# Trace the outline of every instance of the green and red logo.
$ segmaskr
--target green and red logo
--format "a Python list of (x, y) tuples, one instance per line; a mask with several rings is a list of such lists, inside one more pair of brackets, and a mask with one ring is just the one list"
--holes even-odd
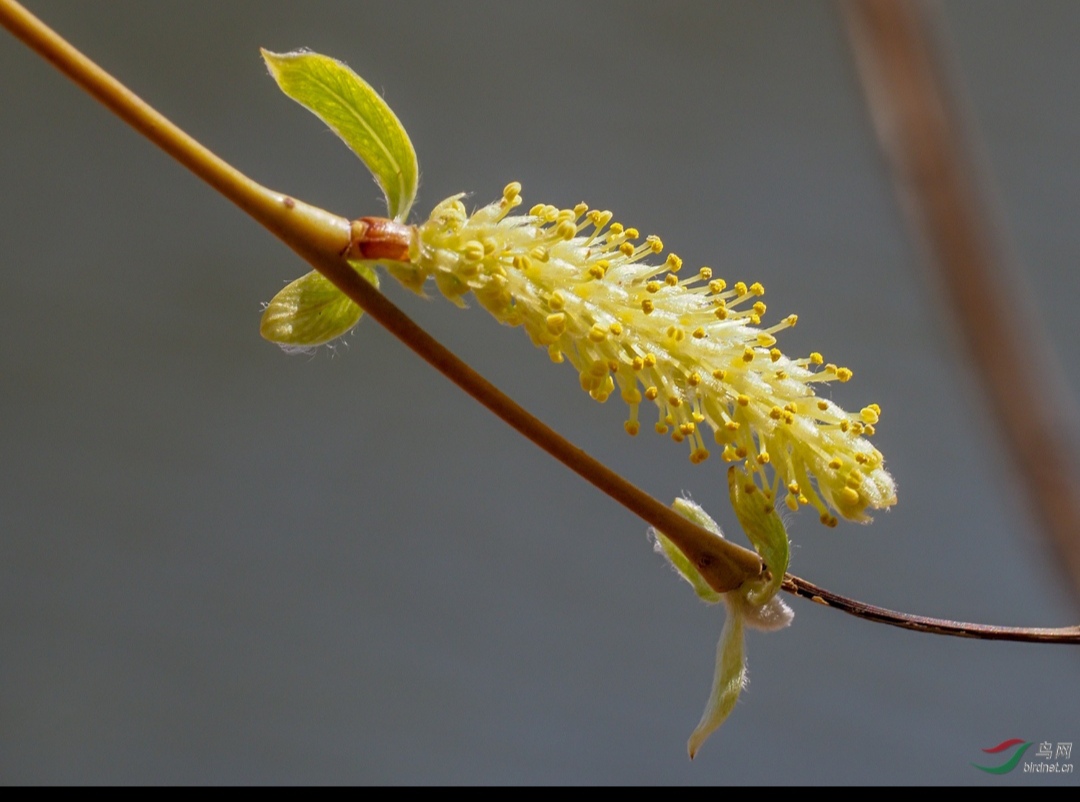
[(1018, 738), (1014, 738), (1005, 741), (993, 747), (983, 749), (984, 754), (1003, 755), (1012, 752), (1011, 756), (1001, 765), (994, 767), (989, 767), (976, 764), (971, 764), (976, 768), (987, 773), (1001, 775), (1010, 773), (1018, 766), (1024, 755), (1033, 742), (1028, 742)]

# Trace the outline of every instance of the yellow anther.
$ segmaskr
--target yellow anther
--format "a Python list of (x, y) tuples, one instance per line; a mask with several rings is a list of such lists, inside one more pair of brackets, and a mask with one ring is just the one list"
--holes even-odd
[(798, 511), (798, 502), (795, 496), (789, 494), (785, 498), (785, 504), (792, 512)]
[(838, 470), (843, 466), (841, 460), (837, 458), (833, 458), (828, 464), (829, 469)]
[(825, 365), (823, 369), (825, 373), (833, 375), (837, 374), (837, 367), (834, 363), (830, 363)]
[(624, 389), (621, 395), (622, 399), (631, 406), (641, 403), (642, 399), (641, 393), (636, 386), (629, 389)]
[(814, 352), (810, 354), (809, 359), (810, 363), (815, 365), (819, 365), (823, 364), (823, 357), (819, 352)]
[(663, 250), (663, 244), (659, 237), (655, 235), (651, 235), (646, 238), (646, 243), (653, 253), (660, 254)]
[(654, 428), (657, 434), (663, 435), (667, 433), (668, 429), (661, 421), (655, 424)]
[(461, 251), (461, 254), (464, 261), (468, 263), (475, 263), (481, 261), (484, 255), (484, 247), (482, 243), (475, 240), (465, 243)]
[(672, 272), (678, 272), (682, 266), (682, 262), (681, 258), (674, 254), (669, 254), (665, 262), (665, 267)]
[(748, 293), (748, 289), (746, 283), (741, 281), (735, 283), (733, 288), (737, 296), (743, 296)]
[(702, 267), (699, 271), (699, 278), (703, 281), (707, 282), (711, 280), (713, 273), (710, 267)]
[(598, 280), (603, 279), (606, 273), (605, 268), (599, 264), (595, 264), (589, 267), (588, 273), (591, 277)]
[(654, 280), (647, 282), (646, 287), (647, 292), (654, 294), (660, 290), (662, 286), (660, 282)]
[(699, 373), (694, 372), (689, 375), (687, 379), (687, 383), (691, 386), (695, 386), (699, 385), (701, 381), (701, 377)]
[(681, 406), (682, 402), (681, 398), (677, 396), (673, 395), (668, 397), (668, 404), (673, 408), (677, 408)]
[(740, 394), (736, 400), (738, 405), (743, 407), (747, 407), (749, 405), (750, 401), (749, 397), (744, 394)]
[(817, 408), (821, 411), (827, 411), (829, 408), (829, 402), (822, 400), (817, 401)]
[(756, 460), (760, 465), (764, 465), (769, 464), (770, 460), (770, 455), (766, 452), (762, 452), (757, 455)]
[(632, 243), (627, 242), (623, 242), (619, 247), (619, 252), (624, 256), (628, 258), (633, 256), (635, 249)]
[(860, 464), (865, 464), (869, 462), (869, 458), (864, 454), (860, 453), (855, 456), (856, 462)]
[(563, 296), (560, 292), (556, 291), (552, 293), (552, 294), (549, 300), (549, 305), (551, 309), (558, 311), (565, 307), (565, 300)]
[(553, 344), (548, 349), (549, 357), (554, 364), (561, 364), (565, 359), (561, 349), (559, 349), (557, 345)]
[(685, 437), (680, 431), (676, 430), (671, 433), (671, 438), (674, 442), (679, 443), (684, 441)]
[(740, 427), (739, 423), (735, 421), (728, 421), (725, 425), (725, 429), (732, 432), (738, 431)]
[(492, 255), (498, 248), (498, 243), (493, 237), (487, 237), (482, 240), (485, 255)]
[(602, 362), (595, 362), (590, 365), (589, 370), (590, 373), (597, 378), (602, 378), (606, 377), (608, 372), (607, 365)]
[(778, 361), (782, 357), (782, 353), (779, 349), (773, 348), (769, 351), (771, 361), (774, 362)]
[(512, 266), (519, 271), (526, 272), (530, 270), (532, 266), (532, 263), (528, 256), (522, 256), (514, 256), (512, 260)]
[(827, 513), (822, 513), (820, 519), (823, 524), (831, 528), (836, 527), (838, 523), (838, 519), (834, 516), (832, 516)]
[(846, 382), (852, 378), (853, 373), (850, 369), (846, 368), (840, 368), (836, 371), (836, 375), (839, 381)]
[(503, 191), (503, 198), (508, 202), (512, 202), (520, 196), (522, 187), (520, 183), (515, 181), (507, 184)]
[(565, 241), (569, 241), (575, 237), (577, 232), (575, 223), (571, 220), (564, 220), (558, 224), (555, 230), (556, 237)]
[(687, 422), (680, 425), (679, 429), (681, 433), (688, 436), (692, 434), (696, 431), (696, 426), (691, 422)]
[(685, 332), (681, 329), (675, 329), (672, 335), (673, 338), (677, 343), (682, 341), (685, 337)]
[(865, 423), (870, 424), (874, 424), (878, 422), (879, 418), (878, 412), (868, 406), (863, 408), (860, 413), (860, 416)]
[(693, 464), (700, 464), (708, 459), (710, 452), (703, 448), (699, 448), (691, 454), (690, 459)]
[(721, 369), (713, 370), (713, 378), (719, 381), (724, 381), (726, 378), (726, 371)]
[(579, 218), (583, 215), (588, 211), (588, 205), (583, 202), (579, 202), (574, 208), (575, 217)]
[(694, 412), (691, 416), (694, 422), (698, 424), (705, 422), (705, 416), (698, 412)]
[(862, 434), (864, 431), (864, 424), (858, 421), (853, 421), (851, 427), (853, 434), (857, 436)]
[(784, 411), (778, 406), (773, 406), (769, 414), (771, 419), (777, 420), (782, 419)]
[(730, 445), (726, 445), (720, 457), (725, 461), (732, 462), (738, 459), (734, 448)]
[(709, 288), (711, 293), (720, 294), (725, 290), (727, 286), (726, 281), (722, 279), (716, 279), (709, 282)]
[(849, 421), (845, 419), (840, 422), (840, 427), (841, 431), (845, 433), (848, 432), (851, 427), (851, 425)]
[(559, 223), (569, 222), (575, 220), (575, 213), (569, 209), (558, 210), (555, 220)]
[(607, 337), (607, 331), (599, 325), (594, 325), (590, 330), (588, 336), (591, 341), (598, 343), (603, 342)]
[(554, 313), (547, 316), (545, 323), (549, 332), (554, 335), (560, 335), (565, 331), (566, 315), (562, 313)]
[(798, 413), (798, 405), (794, 402), (790, 402), (787, 404), (785, 404), (784, 409), (792, 413)]
[(754, 282), (749, 288), (750, 293), (759, 296), (763, 295), (766, 292), (762, 284), (758, 282)]
[(650, 368), (655, 366), (657, 361), (655, 355), (650, 353), (645, 356), (644, 361), (645, 366)]
[(736, 456), (740, 459), (745, 459), (748, 453), (745, 447), (740, 446), (735, 449)]
[(626, 239), (631, 240), (637, 239), (640, 235), (637, 229), (633, 228), (627, 228), (624, 232)]
[(797, 324), (798, 320), (798, 315), (792, 314), (786, 318), (786, 322), (788, 326), (793, 327)]
[(860, 495), (858, 491), (850, 487), (844, 487), (840, 493), (840, 499), (842, 504), (849, 506), (853, 506), (859, 503), (860, 499)]
[(669, 286), (673, 286), (673, 287), (678, 285), (678, 278), (674, 274), (670, 273), (665, 276), (664, 282)]
[(654, 306), (653, 302), (649, 299), (645, 299), (641, 302), (641, 306), (643, 313), (647, 315), (652, 313), (654, 310)]
[(764, 315), (767, 310), (767, 307), (765, 303), (759, 301), (754, 303), (752, 309), (754, 314), (760, 317), (760, 316)]
[(611, 373), (616, 373), (619, 369), (620, 365), (618, 361), (614, 360), (609, 360), (607, 364), (608, 368)]
[(776, 338), (766, 332), (759, 332), (756, 337), (757, 344), (762, 347), (768, 347), (773, 346), (776, 342)]
[(658, 397), (658, 388), (654, 386), (651, 386), (646, 389), (644, 394), (646, 399), (653, 401)]
[(612, 335), (616, 336), (620, 336), (623, 332), (623, 328), (621, 324), (616, 321), (609, 326), (609, 330)]
[(617, 236), (621, 235), (625, 229), (621, 223), (615, 222), (610, 225), (610, 231), (612, 235)]
[(638, 421), (626, 421), (624, 424), (624, 431), (631, 436), (635, 436), (639, 433), (640, 429), (640, 425)]
[(789, 412), (785, 412), (783, 417), (785, 424), (793, 424), (795, 417), (794, 413)]
[(644, 366), (644, 360), (640, 357), (634, 357), (631, 363), (631, 366), (634, 371), (638, 371), (642, 370)]
[(548, 262), (550, 255), (547, 249), (541, 246), (537, 246), (530, 250), (529, 255), (533, 259), (540, 262)]
[(696, 339), (703, 339), (707, 336), (705, 331), (703, 327), (698, 327), (692, 332), (692, 336)]
[(748, 346), (745, 349), (742, 356), (742, 360), (748, 363), (753, 361), (755, 354), (754, 349)]
[(718, 307), (715, 311), (715, 316), (720, 320), (725, 320), (728, 316), (728, 312), (726, 308), (722, 307)]
[(875, 403), (870, 404), (868, 408), (872, 410), (880, 417), (882, 411), (880, 406)]
[(868, 436), (873, 436), (876, 432), (876, 428), (872, 425), (868, 424), (863, 428), (863, 433)]
[(545, 204), (538, 204), (533, 206), (529, 212), (529, 216), (536, 217), (541, 217), (543, 212), (545, 208)]

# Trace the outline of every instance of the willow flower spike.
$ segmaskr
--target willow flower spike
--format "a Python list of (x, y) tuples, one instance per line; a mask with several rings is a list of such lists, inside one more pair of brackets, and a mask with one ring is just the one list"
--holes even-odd
[[(749, 475), (746, 492), (758, 492), (770, 510), (782, 489), (787, 507), (813, 506), (826, 526), (838, 523), (835, 513), (854, 521), (868, 521), (867, 511), (895, 504), (895, 489), (880, 452), (869, 443), (882, 410), (874, 403), (853, 414), (814, 394), (815, 385), (851, 379), (851, 370), (826, 363), (819, 353), (792, 360), (776, 348), (776, 334), (796, 324), (795, 314), (763, 328), (766, 309), (762, 284), (728, 283), (707, 267), (684, 272), (681, 258), (665, 251), (661, 240), (615, 222), (610, 211), (535, 205), (525, 214), (512, 213), (522, 204), (521, 185), (510, 183), (499, 200), (470, 214), (458, 194), (437, 205), (426, 222), (408, 227), (404, 222), (415, 195), (418, 170), (409, 137), (384, 101), (352, 71), (333, 59), (306, 52), (279, 55), (263, 52), (271, 73), (285, 92), (324, 120), (366, 162), (384, 191), (393, 220), (366, 218), (354, 224), (355, 244), (348, 258), (374, 284), (376, 261), (406, 288), (421, 294), (429, 279), (458, 306), (469, 293), (501, 323), (521, 327), (556, 362), (569, 361), (577, 371), (582, 388), (601, 403), (616, 393), (630, 406), (625, 431), (636, 436), (641, 428), (641, 404), (647, 401), (659, 408), (655, 431), (687, 445), (695, 465), (711, 456), (706, 437), (710, 431), (724, 461), (743, 465)], [(341, 335), (359, 321), (359, 310), (316, 272), (291, 283), (266, 307), (261, 330), (265, 337), (288, 348), (308, 348)]]

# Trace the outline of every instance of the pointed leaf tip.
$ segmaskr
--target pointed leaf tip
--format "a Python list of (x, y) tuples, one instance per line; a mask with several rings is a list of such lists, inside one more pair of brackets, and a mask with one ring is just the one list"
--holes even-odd
[(286, 95), (298, 102), (325, 122), (368, 167), (385, 194), (390, 216), (400, 221), (407, 218), (418, 188), (418, 163), (411, 141), (397, 117), (375, 90), (346, 65), (329, 57), (305, 51), (278, 54), (262, 49), (262, 55), (272, 76)]

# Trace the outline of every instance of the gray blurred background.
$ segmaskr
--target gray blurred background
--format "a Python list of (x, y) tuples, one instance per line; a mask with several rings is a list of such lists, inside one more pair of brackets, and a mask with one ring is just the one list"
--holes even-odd
[[(260, 228), (96, 104), (5, 32), (0, 32), (0, 648), (0, 782), (25, 782), (1054, 783), (1044, 777), (987, 777), (969, 765), (1001, 740), (1080, 742), (1080, 655), (1075, 648), (966, 641), (900, 632), (794, 600), (795, 625), (778, 635), (749, 634), (750, 687), (727, 723), (689, 764), (684, 746), (706, 699), (723, 611), (705, 607), (650, 549), (643, 524), (509, 430), (368, 320), (337, 350), (290, 358), (258, 337), (259, 304), (308, 268)], [(1023, 504), (919, 252), (911, 245), (870, 127), (841, 21), (830, 3), (173, 2), (28, 0), (32, 9), (192, 134), (259, 181), (350, 217), (382, 212), (380, 193), (360, 164), (324, 126), (277, 91), (257, 52), (309, 47), (346, 61), (384, 94), (410, 132), (422, 166), (418, 214), (460, 190), (477, 206), (520, 179), (527, 204), (589, 201), (729, 279), (762, 280), (773, 319), (797, 311), (801, 322), (780, 341), (789, 355), (818, 350), (856, 373), (831, 396), (849, 408), (877, 401), (885, 411), (875, 439), (899, 485), (899, 504), (871, 525), (824, 529), (808, 511), (792, 518), (793, 571), (832, 590), (910, 612), (1003, 624), (1065, 626), (1080, 616)], [(1080, 295), (1080, 60), (1080, 5), (1069, 3), (948, 2), (943, 10), (1017, 263), (1058, 349), (1069, 390), (1080, 393), (1075, 311)], [(720, 463), (691, 466), (685, 449), (657, 436), (625, 437), (621, 401), (598, 406), (579, 390), (575, 375), (475, 308), (463, 313), (437, 297), (425, 302), (387, 284), (387, 292), (433, 333), (540, 417), (663, 501), (686, 491), (735, 532)]]

